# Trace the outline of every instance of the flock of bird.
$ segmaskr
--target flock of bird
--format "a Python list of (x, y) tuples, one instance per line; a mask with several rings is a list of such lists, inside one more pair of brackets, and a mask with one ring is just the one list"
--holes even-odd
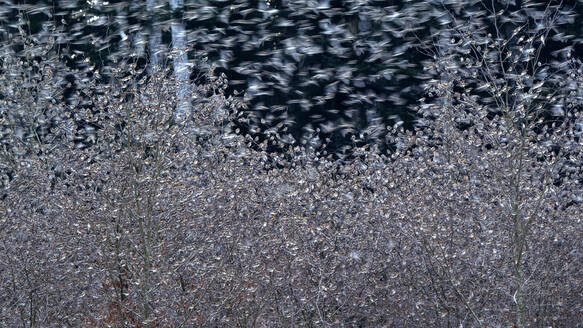
[[(204, 59), (226, 74), (230, 82), (229, 92), (243, 95), (249, 105), (248, 131), (263, 131), (279, 124), (289, 128), (287, 134), (282, 133), (281, 140), (292, 143), (314, 134), (335, 135), (339, 144), (350, 143), (350, 136), (363, 134), (370, 141), (381, 138), (388, 125), (399, 124), (411, 115), (411, 108), (423, 94), (422, 82), (431, 77), (422, 68), (422, 61), (432, 59), (418, 49), (435, 38), (439, 31), (455, 23), (484, 19), (498, 10), (517, 5), (515, 1), (496, 1), (495, 8), (488, 2), (464, 0), (419, 1), (407, 0), (398, 2), (375, 0), (217, 0), (178, 1), (148, 0), (148, 6), (141, 2), (92, 0), (86, 1), (66, 0), (44, 4), (22, 5), (6, 1), (1, 6), (0, 17), (7, 22), (1, 29), (10, 30), (16, 22), (15, 13), (24, 13), (29, 25), (43, 25), (37, 22), (53, 22), (58, 26), (65, 26), (68, 36), (58, 42), (72, 49), (72, 57), (89, 58), (102, 66), (128, 53), (148, 58), (148, 43), (155, 31), (161, 31), (163, 44), (170, 49), (173, 41), (170, 31), (173, 24), (180, 24), (185, 27), (187, 51), (194, 67), (199, 59)], [(534, 17), (544, 10), (544, 3), (521, 1), (525, 9), (524, 17), (503, 16), (516, 22)], [(573, 36), (561, 32), (552, 35), (552, 41), (574, 43)]]

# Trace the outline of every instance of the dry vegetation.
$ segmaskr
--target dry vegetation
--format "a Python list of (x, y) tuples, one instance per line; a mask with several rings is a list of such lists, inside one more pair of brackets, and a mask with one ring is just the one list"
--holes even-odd
[[(441, 73), (441, 79), (428, 82), (428, 101), (420, 106), (420, 126), (414, 131), (394, 130), (391, 139), (398, 150), (385, 156), (368, 147), (354, 149), (356, 159), (339, 163), (309, 147), (290, 147), (286, 154), (267, 154), (267, 144), (233, 132), (231, 124), (246, 106), (223, 95), (224, 80), (208, 74), (210, 83), (193, 86), (193, 116), (179, 120), (174, 116), (177, 84), (170, 71), (145, 72), (121, 62), (119, 71), (108, 72), (110, 83), (97, 83), (98, 72), (85, 72), (86, 79), (77, 79), (77, 103), (67, 104), (61, 99), (68, 71), (53, 48), (15, 37), (31, 54), (25, 58), (3, 53), (0, 82), (1, 166), (3, 180), (0, 203), (0, 326), (9, 327), (278, 327), (298, 326), (425, 327), (500, 326), (575, 327), (583, 322), (583, 264), (581, 104), (582, 76), (581, 63), (570, 59), (557, 66), (539, 65), (535, 54), (545, 45), (539, 39), (549, 29), (527, 33), (521, 42), (472, 42), (482, 34), (470, 26), (451, 31), (445, 42), (461, 43), (447, 48), (435, 43), (435, 59), (427, 68)], [(547, 109), (558, 103), (563, 112), (546, 118)], [(539, 75), (539, 71), (549, 66), (554, 75)], [(523, 48), (535, 55), (524, 60)]]

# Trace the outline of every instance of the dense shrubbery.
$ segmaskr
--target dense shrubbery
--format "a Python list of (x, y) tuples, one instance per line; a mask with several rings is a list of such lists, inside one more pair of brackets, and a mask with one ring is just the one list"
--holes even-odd
[[(325, 158), (314, 147), (290, 147), (286, 154), (267, 154), (267, 144), (236, 134), (230, 126), (245, 105), (222, 95), (224, 81), (209, 74), (209, 84), (192, 86), (193, 116), (179, 120), (175, 115), (177, 83), (169, 70), (142, 71), (125, 62), (108, 74), (109, 83), (97, 83), (99, 72), (77, 72), (76, 103), (61, 102), (68, 71), (52, 48), (21, 39), (26, 57), (7, 52), (2, 56), (0, 95), (3, 187), (0, 206), (0, 325), (11, 327), (135, 327), (184, 327), (373, 326), (550, 326), (577, 326), (583, 322), (582, 213), (581, 83), (582, 64), (575, 60), (548, 66), (553, 76), (531, 56), (544, 46), (540, 39), (552, 24), (543, 29), (524, 32), (522, 40), (503, 44), (470, 25), (448, 31), (447, 40), (454, 39), (454, 47), (435, 46), (435, 60), (427, 66), (443, 75), (426, 86), (432, 97), (420, 107), (422, 125), (415, 131), (393, 130), (397, 151), (387, 156), (368, 148), (355, 149), (355, 160), (340, 163)], [(545, 116), (550, 105), (556, 116)]]

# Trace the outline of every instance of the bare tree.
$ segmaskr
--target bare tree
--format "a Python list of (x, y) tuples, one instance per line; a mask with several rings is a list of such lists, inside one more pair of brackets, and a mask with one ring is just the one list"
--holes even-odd
[[(451, 290), (452, 299), (457, 299), (480, 326), (491, 322), (491, 316), (475, 308), (485, 306), (486, 296), (459, 280), (459, 276), (468, 274), (455, 257), (460, 255), (452, 246), (462, 241), (469, 246), (481, 240), (481, 246), (474, 254), (468, 249), (462, 252), (469, 255), (466, 269), (473, 273), (481, 265), (473, 260), (481, 259), (482, 269), (491, 272), (479, 278), (492, 280), (491, 288), (484, 292), (501, 295), (495, 299), (506, 304), (502, 309), (511, 312), (517, 327), (536, 324), (542, 310), (534, 301), (563, 304), (551, 290), (539, 290), (548, 276), (544, 265), (545, 249), (563, 238), (547, 230), (551, 227), (566, 232), (578, 225), (581, 210), (576, 197), (582, 193), (580, 164), (582, 159), (580, 133), (583, 69), (580, 62), (568, 54), (559, 61), (542, 62), (542, 51), (552, 29), (564, 22), (569, 13), (558, 6), (549, 6), (543, 11), (520, 10), (506, 14), (491, 4), (484, 6), (484, 16), (477, 15), (464, 22), (458, 21), (454, 12), (449, 12), (452, 21), (451, 28), (438, 32), (432, 54), (435, 60), (427, 63), (426, 69), (440, 76), (425, 85), (431, 99), (421, 105), (422, 123), (426, 128), (411, 136), (410, 155), (423, 161), (423, 183), (433, 188), (429, 210), (433, 213), (429, 232), (421, 233), (423, 250), (439, 260), (427, 258), (428, 266)], [(487, 26), (493, 26), (495, 34), (488, 33)], [(524, 18), (508, 20), (506, 15)], [(534, 28), (528, 19), (535, 19)]]

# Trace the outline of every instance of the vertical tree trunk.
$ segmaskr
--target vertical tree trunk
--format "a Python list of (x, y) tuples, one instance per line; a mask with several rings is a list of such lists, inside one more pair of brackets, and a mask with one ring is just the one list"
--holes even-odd
[[(116, 22), (119, 27), (119, 32), (120, 40), (118, 44), (119, 46), (120, 54), (127, 54), (131, 53), (130, 50), (130, 41), (128, 40), (130, 37), (128, 29), (128, 25), (127, 16), (128, 8), (121, 4), (116, 7), (116, 19), (115, 17)], [(119, 58), (121, 56), (117, 55), (115, 56)]]
[(186, 49), (186, 35), (184, 25), (179, 19), (175, 18), (180, 15), (183, 7), (183, 0), (170, 0), (171, 11), (174, 18), (171, 23), (172, 41), (172, 52), (173, 66), (176, 78), (179, 84), (180, 84), (177, 93), (178, 103), (175, 114), (177, 119), (180, 120), (188, 117), (190, 113), (189, 91), (189, 74), (188, 59)]
[(148, 42), (150, 57), (150, 67), (155, 69), (161, 65), (161, 44), (162, 40), (161, 31), (158, 26), (155, 25), (156, 19), (155, 11), (157, 0), (147, 0), (147, 10), (149, 17), (150, 23), (149, 34), (149, 42)]

